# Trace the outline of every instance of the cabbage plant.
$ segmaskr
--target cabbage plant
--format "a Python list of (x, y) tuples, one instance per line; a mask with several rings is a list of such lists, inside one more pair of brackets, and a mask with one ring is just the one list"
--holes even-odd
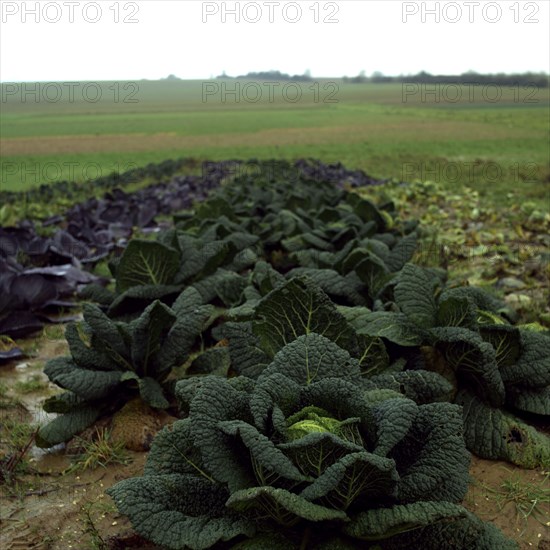
[(407, 348), (424, 346), (430, 348), (433, 356), (422, 366), (442, 374), (454, 387), (453, 398), (456, 403), (463, 406), (465, 437), (469, 450), (484, 458), (506, 460), (527, 468), (550, 466), (550, 437), (524, 422), (518, 414), (530, 418), (539, 418), (544, 422), (550, 415), (550, 338), (548, 334), (508, 324), (506, 317), (508, 313), (506, 305), (482, 289), (473, 287), (442, 288), (426, 269), (407, 263), (397, 277), (393, 292), (396, 311), (373, 312), (351, 322), (358, 333), (378, 337), (399, 346), (401, 355), (408, 354)]
[(396, 392), (364, 384), (359, 361), (329, 339), (315, 333), (300, 336), (282, 348), (256, 380), (242, 376), (227, 379), (215, 376), (195, 377), (177, 382), (176, 394), (190, 415), (162, 431), (155, 439), (142, 477), (123, 480), (107, 491), (140, 535), (162, 546), (173, 549), (240, 548), (330, 549), (343, 548), (452, 548), (463, 549), (516, 548), (496, 528), (482, 522), (458, 504), (467, 491), (470, 456), (464, 445), (460, 407), (449, 403), (418, 404)]
[(96, 306), (88, 304), (84, 306), (84, 321), (78, 325), (73, 323), (66, 328), (66, 337), (70, 350), (70, 356), (52, 359), (46, 365), (44, 371), (51, 381), (67, 391), (45, 401), (44, 408), (47, 412), (60, 413), (58, 417), (41, 428), (37, 436), (37, 442), (40, 446), (47, 447), (67, 441), (90, 426), (100, 417), (114, 412), (119, 409), (128, 401), (138, 396), (152, 408), (165, 409), (170, 405), (163, 384), (173, 368), (184, 362), (212, 312), (212, 307), (204, 304), (198, 291), (190, 286), (176, 300), (171, 308), (157, 300), (147, 307), (138, 318), (129, 322), (113, 321)]

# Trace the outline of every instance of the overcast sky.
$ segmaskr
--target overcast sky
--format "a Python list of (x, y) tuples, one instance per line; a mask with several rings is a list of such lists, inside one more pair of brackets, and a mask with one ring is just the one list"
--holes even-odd
[(196, 79), (210, 78), (223, 72), (235, 76), (251, 71), (276, 70), (297, 75), (309, 70), (314, 77), (353, 76), (364, 70), (368, 76), (375, 70), (389, 75), (410, 74), (425, 70), (434, 74), (457, 74), (470, 70), (485, 72), (550, 71), (549, 1), (523, 1), (420, 2), (359, 0), (276, 2), (217, 2), (185, 0), (160, 1), (156, 0), (79, 2), (62, 0), (17, 2), (1, 0), (0, 61), (0, 81), (130, 80), (163, 78), (172, 73), (181, 78)]

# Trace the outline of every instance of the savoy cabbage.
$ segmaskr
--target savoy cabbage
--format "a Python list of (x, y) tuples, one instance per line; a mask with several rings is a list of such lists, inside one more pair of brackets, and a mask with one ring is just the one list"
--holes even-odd
[(442, 288), (440, 282), (423, 268), (407, 263), (396, 278), (393, 294), (397, 311), (373, 312), (352, 323), (359, 333), (382, 338), (400, 347), (403, 354), (411, 347), (427, 346), (432, 352), (421, 368), (439, 372), (454, 385), (455, 402), (463, 406), (466, 442), (471, 451), (484, 458), (506, 460), (528, 468), (550, 465), (550, 438), (522, 421), (517, 414), (550, 416), (550, 338), (547, 334), (526, 329), (509, 324), (506, 317), (509, 313), (503, 303), (481, 289), (472, 287)]
[(174, 549), (207, 549), (226, 541), (232, 548), (453, 548), (465, 550), (516, 547), (497, 530), (479, 520), (459, 505), (467, 489), (470, 457), (464, 445), (460, 408), (450, 403), (418, 404), (394, 391), (365, 385), (359, 361), (326, 337), (312, 332), (298, 337), (281, 348), (256, 380), (241, 376), (230, 379), (214, 376), (179, 381), (175, 391), (190, 411), (188, 417), (163, 430), (155, 439), (142, 477), (124, 480), (108, 490), (120, 511), (129, 516), (136, 532), (157, 544)]
[(39, 445), (48, 447), (68, 440), (91, 425), (99, 416), (115, 411), (138, 394), (151, 407), (163, 409), (169, 406), (162, 384), (173, 368), (183, 363), (211, 313), (211, 306), (203, 304), (202, 298), (196, 289), (189, 287), (177, 299), (171, 308), (157, 300), (147, 307), (138, 318), (130, 322), (112, 321), (98, 306), (84, 305), (84, 320), (81, 325), (71, 324), (65, 329), (71, 355), (50, 360), (46, 365), (44, 371), (51, 381), (67, 391), (46, 401), (44, 410), (62, 414), (40, 429), (37, 439)]

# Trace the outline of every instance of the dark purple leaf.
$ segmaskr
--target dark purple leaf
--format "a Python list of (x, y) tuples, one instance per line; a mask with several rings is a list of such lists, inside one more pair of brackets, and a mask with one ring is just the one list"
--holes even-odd
[(70, 233), (60, 230), (54, 235), (51, 247), (52, 250), (62, 256), (70, 259), (74, 257), (79, 258), (86, 258), (89, 254), (89, 248), (82, 242), (73, 237)]
[(17, 310), (10, 312), (10, 315), (5, 317), (0, 320), (0, 333), (8, 336), (12, 338), (20, 338), (42, 329), (44, 325), (34, 314), (28, 311)]
[(101, 219), (107, 222), (116, 222), (125, 214), (126, 210), (125, 206), (122, 204), (114, 204), (107, 207), (99, 214)]
[(4, 362), (25, 357), (25, 353), (19, 348), (15, 347), (7, 351), (0, 351), (0, 362)]
[(54, 283), (47, 280), (44, 276), (37, 274), (28, 274), (23, 273), (12, 280), (10, 287), (9, 292), (15, 296), (23, 303), (30, 307), (40, 307), (45, 303), (55, 300), (58, 296), (58, 292)]

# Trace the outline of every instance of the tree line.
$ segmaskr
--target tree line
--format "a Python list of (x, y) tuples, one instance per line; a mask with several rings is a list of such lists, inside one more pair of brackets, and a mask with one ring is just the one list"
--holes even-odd
[[(370, 76), (366, 75), (364, 71), (353, 77), (343, 76), (342, 81), (348, 83), (428, 83), (490, 85), (512, 86), (523, 85), (545, 88), (549, 87), (550, 74), (531, 72), (509, 74), (503, 73), (483, 74), (472, 71), (466, 72), (459, 75), (433, 75), (425, 71), (412, 75), (389, 76), (377, 71)], [(274, 70), (269, 71), (250, 72), (245, 75), (233, 77), (223, 73), (215, 78), (220, 79), (234, 79), (286, 81), (300, 81), (309, 82), (313, 80), (309, 70), (301, 75), (291, 75)]]
[(471, 71), (463, 73), (459, 75), (433, 75), (427, 72), (423, 71), (413, 75), (386, 76), (379, 72), (373, 73), (370, 77), (365, 75), (364, 71), (354, 77), (350, 77), (344, 76), (342, 81), (350, 83), (431, 83), (454, 84), (467, 84), (484, 85), (489, 84), (505, 86), (526, 85), (545, 88), (549, 86), (549, 75), (544, 73), (527, 72), (523, 73), (508, 74), (504, 73), (482, 74)]

